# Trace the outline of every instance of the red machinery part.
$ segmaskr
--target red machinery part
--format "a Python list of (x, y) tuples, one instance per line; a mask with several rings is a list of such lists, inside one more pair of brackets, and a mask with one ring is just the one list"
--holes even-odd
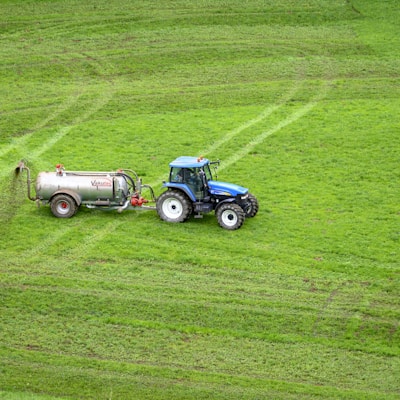
[(141, 206), (145, 203), (148, 203), (148, 200), (142, 197), (140, 197), (137, 195), (136, 195), (131, 198), (131, 205), (135, 207), (138, 206), (140, 207)]

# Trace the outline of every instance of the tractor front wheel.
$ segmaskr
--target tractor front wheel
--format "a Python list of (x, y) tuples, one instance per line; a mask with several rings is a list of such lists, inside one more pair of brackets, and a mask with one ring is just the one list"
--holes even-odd
[(223, 203), (218, 207), (216, 211), (216, 215), (219, 225), (223, 228), (230, 230), (234, 230), (239, 229), (242, 225), (245, 219), (245, 214), (242, 208), (238, 204), (232, 203)]
[(77, 206), (74, 200), (69, 195), (59, 194), (52, 199), (50, 204), (53, 215), (59, 218), (69, 218), (73, 216), (77, 211)]
[(192, 207), (191, 203), (189, 199), (183, 192), (175, 190), (168, 190), (161, 194), (157, 200), (156, 208), (159, 215), (162, 220), (169, 222), (183, 222), (188, 219), (192, 212)]
[(259, 208), (259, 204), (257, 198), (253, 195), (250, 192), (249, 195), (249, 199), (248, 197), (249, 203), (245, 210), (245, 214), (247, 218), (254, 217), (257, 213)]

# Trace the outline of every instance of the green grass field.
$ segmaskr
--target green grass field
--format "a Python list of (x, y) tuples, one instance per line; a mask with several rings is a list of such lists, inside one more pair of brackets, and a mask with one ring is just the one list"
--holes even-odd
[[(86, 0), (0, 0), (0, 367), (0, 400), (103, 399), (400, 399), (400, 267), (400, 167), (400, 11), (397, 0), (197, 0)], [(24, 158), (35, 176), (61, 162), (70, 170), (111, 170), (133, 168), (160, 196), (170, 161), (181, 155), (199, 155), (222, 160), (218, 179), (247, 186), (258, 198), (261, 212), (237, 231), (221, 230), (213, 214), (181, 224), (163, 223), (154, 211), (104, 212), (83, 208), (71, 219), (54, 219), (48, 207), (38, 207), (26, 197), (25, 176), (15, 177), (14, 168)]]

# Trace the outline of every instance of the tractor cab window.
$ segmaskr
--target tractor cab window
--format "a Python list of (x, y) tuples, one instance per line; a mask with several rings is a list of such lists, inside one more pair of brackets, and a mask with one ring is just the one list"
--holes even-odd
[(172, 167), (170, 174), (170, 182), (177, 183), (183, 183), (189, 186), (196, 198), (202, 198), (204, 195), (203, 191), (203, 187), (202, 174), (203, 174), (202, 169), (197, 167), (189, 168), (184, 168)]
[(170, 181), (176, 183), (184, 183), (188, 184), (192, 183), (192, 184), (196, 181), (200, 179), (200, 168), (181, 168), (173, 167), (171, 170), (170, 177)]
[(204, 169), (204, 171), (206, 178), (207, 181), (212, 180), (213, 180), (211, 171), (209, 165), (205, 165), (203, 169)]
[(178, 183), (182, 183), (186, 181), (188, 177), (187, 176), (187, 169), (183, 168), (173, 167), (172, 169), (171, 167), (170, 178), (170, 182)]

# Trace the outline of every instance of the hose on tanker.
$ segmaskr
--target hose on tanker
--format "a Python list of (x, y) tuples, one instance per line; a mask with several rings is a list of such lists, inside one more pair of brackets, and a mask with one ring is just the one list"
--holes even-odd
[[(130, 182), (131, 190), (132, 188), (132, 194), (135, 191), (136, 187), (135, 183), (132, 177), (129, 175), (123, 172), (120, 172), (116, 173), (120, 176), (121, 176), (127, 181), (128, 187)], [(129, 183), (128, 182), (129, 180)]]
[(135, 171), (129, 170), (127, 170), (134, 174), (137, 180), (139, 188), (137, 188), (136, 187), (135, 182), (131, 176), (120, 170), (117, 174), (121, 176), (126, 180), (129, 181), (132, 187), (132, 195), (136, 190), (137, 189), (140, 193), (142, 188), (146, 188), (150, 190), (152, 201), (155, 201), (156, 199), (154, 192), (151, 186), (146, 184), (142, 185), (140, 180), (138, 176)]

